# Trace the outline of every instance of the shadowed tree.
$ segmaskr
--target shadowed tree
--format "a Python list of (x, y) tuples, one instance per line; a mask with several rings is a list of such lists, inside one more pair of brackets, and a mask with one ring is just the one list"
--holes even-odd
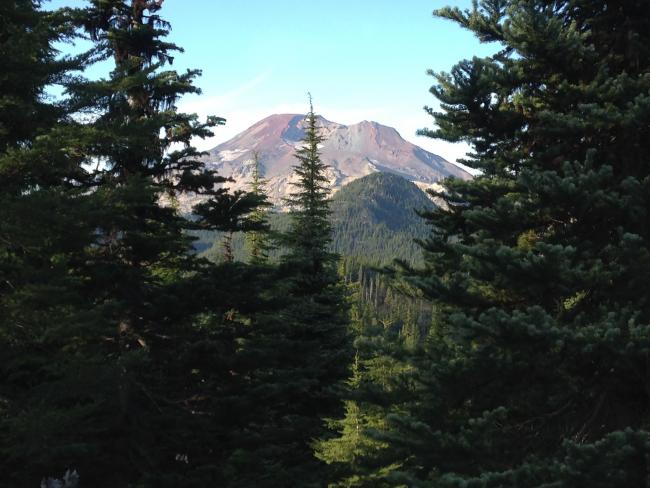
[(312, 442), (324, 433), (324, 418), (340, 411), (340, 385), (349, 371), (350, 358), (347, 307), (342, 286), (339, 282), (336, 269), (337, 256), (328, 251), (330, 236), (326, 166), (321, 162), (318, 145), (323, 139), (318, 133), (317, 119), (311, 108), (305, 120), (305, 138), (296, 152), (297, 163), (295, 170), (298, 180), (289, 202), (291, 222), (288, 231), (281, 236), (280, 242), (286, 249), (278, 269), (273, 274), (273, 283), (266, 293), (271, 294), (275, 309), (273, 313), (258, 313), (253, 318), (249, 335), (243, 349), (243, 355), (252, 370), (245, 375), (251, 379), (247, 394), (247, 418), (239, 438), (239, 447), (231, 458), (232, 480), (229, 486), (304, 487), (321, 487), (326, 481), (326, 470), (312, 453)]
[(462, 61), (448, 73), (434, 74), (437, 83), (431, 90), (441, 103), (441, 110), (428, 109), (439, 128), (422, 133), (454, 142), (467, 141), (473, 150), (464, 163), (482, 172), (472, 181), (449, 180), (440, 195), (448, 205), (423, 214), (433, 231), (422, 244), (426, 261), (424, 269), (404, 269), (404, 277), (436, 304), (437, 317), (423, 348), (410, 356), (411, 368), (397, 380), (409, 388), (387, 404), (365, 397), (385, 410), (388, 430), (367, 430), (366, 435), (387, 445), (380, 456), (362, 456), (356, 481), (341, 486), (498, 487), (623, 487), (647, 485), (649, 448), (648, 343), (650, 305), (644, 284), (650, 271), (649, 182), (650, 21), (644, 2), (508, 0), (475, 1), (472, 9), (444, 8), (435, 13), (474, 33), (481, 41), (498, 43), (493, 56)]
[[(195, 115), (177, 112), (175, 102), (184, 94), (200, 92), (192, 83), (199, 71), (180, 73), (167, 68), (178, 48), (164, 40), (170, 26), (158, 15), (163, 1), (94, 0), (83, 10), (42, 13), (35, 2), (15, 2), (1, 7), (7, 14), (0, 26), (0, 48), (11, 54), (11, 66), (32, 76), (19, 84), (13, 71), (2, 77), (9, 112), (0, 111), (0, 136), (3, 140), (0, 169), (14, 189), (2, 196), (10, 204), (0, 223), (2, 269), (0, 338), (7, 341), (2, 364), (7, 381), (2, 383), (1, 421), (3, 462), (14, 486), (36, 486), (41, 477), (55, 475), (68, 467), (77, 469), (83, 483), (95, 486), (202, 486), (222, 480), (223, 441), (229, 431), (229, 398), (237, 381), (231, 373), (239, 324), (229, 310), (236, 306), (245, 311), (248, 300), (239, 282), (249, 280), (244, 270), (224, 270), (194, 256), (187, 229), (240, 230), (255, 202), (242, 193), (230, 194), (223, 185), (227, 181), (205, 168), (190, 140), (207, 135), (224, 120), (212, 117), (202, 124)], [(91, 51), (74, 62), (114, 61), (111, 75), (94, 81), (66, 75), (71, 66), (59, 65), (51, 44), (71, 34), (76, 25), (94, 42)], [(207, 198), (190, 220), (166, 202), (187, 191)], [(44, 87), (59, 80), (65, 81), (66, 99), (60, 106), (43, 103)], [(11, 120), (16, 107), (25, 108), (25, 122)]]
[(70, 377), (79, 367), (75, 341), (97, 317), (83, 293), (84, 250), (94, 241), (94, 229), (83, 216), (89, 209), (90, 199), (85, 190), (90, 178), (82, 167), (83, 157), (70, 147), (70, 141), (79, 135), (66, 100), (48, 96), (48, 90), (67, 85), (75, 71), (81, 70), (85, 63), (84, 57), (63, 57), (54, 47), (56, 43), (74, 40), (70, 10), (41, 11), (39, 1), (19, 0), (0, 4), (0, 57), (4, 60), (0, 81), (0, 471), (7, 486), (37, 486), (44, 475), (59, 473), (64, 470), (66, 454), (81, 448), (70, 433), (72, 426), (84, 421), (86, 413), (84, 402), (68, 403), (59, 401), (66, 390), (79, 388)]

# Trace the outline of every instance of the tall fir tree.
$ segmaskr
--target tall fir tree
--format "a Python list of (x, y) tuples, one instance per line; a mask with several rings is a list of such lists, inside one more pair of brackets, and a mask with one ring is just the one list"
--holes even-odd
[(231, 480), (228, 486), (301, 487), (319, 487), (325, 485), (327, 472), (312, 452), (312, 442), (325, 433), (323, 418), (337, 414), (340, 408), (340, 385), (349, 372), (350, 350), (346, 298), (336, 272), (336, 256), (328, 251), (330, 236), (325, 165), (320, 159), (318, 144), (323, 140), (318, 133), (316, 116), (311, 109), (305, 120), (305, 135), (302, 146), (296, 152), (298, 163), (294, 169), (299, 181), (291, 198), (291, 225), (279, 242), (286, 247), (278, 268), (273, 271), (272, 282), (266, 293), (276, 310), (254, 314), (250, 330), (242, 348), (242, 362), (249, 365), (245, 415), (238, 438), (238, 447), (230, 458)]
[[(250, 257), (249, 262), (254, 265), (262, 265), (268, 262), (268, 254), (271, 247), (269, 239), (268, 209), (261, 205), (250, 215), (250, 220), (259, 226), (260, 230), (254, 230), (248, 233), (246, 237), (246, 243)], [(253, 168), (250, 192), (267, 203), (266, 188), (266, 180), (263, 178), (259, 152), (253, 152)]]
[[(192, 82), (200, 72), (194, 69), (181, 74), (163, 68), (172, 62), (177, 47), (164, 39), (170, 27), (159, 15), (163, 1), (142, 0), (93, 1), (82, 18), (82, 25), (96, 43), (98, 56), (111, 57), (116, 65), (109, 79), (79, 85), (75, 92), (81, 101), (88, 97), (101, 115), (91, 126), (97, 138), (88, 157), (102, 162), (95, 174), (97, 195), (104, 210), (98, 223), (99, 243), (93, 250), (93, 290), (105, 303), (107, 322), (114, 325), (111, 354), (118, 369), (109, 384), (115, 391), (106, 429), (111, 433), (110, 445), (99, 443), (113, 466), (101, 482), (122, 484), (138, 482), (146, 486), (200, 486), (223, 483), (222, 459), (227, 454), (225, 445), (235, 414), (232, 397), (239, 379), (231, 375), (241, 323), (235, 311), (246, 312), (247, 302), (256, 300), (241, 289), (239, 280), (247, 281), (244, 271), (228, 262), (223, 269), (196, 258), (186, 230), (200, 228), (227, 231), (241, 230), (245, 220), (242, 216), (256, 206), (243, 192), (229, 193), (223, 184), (228, 181), (205, 168), (190, 140), (211, 135), (210, 129), (224, 121), (213, 116), (201, 124), (195, 115), (177, 112), (175, 102), (184, 94), (201, 92)], [(206, 199), (194, 208), (195, 219), (187, 219), (171, 206), (162, 204), (164, 197), (189, 192)]]
[(398, 401), (400, 411), (387, 414), (388, 432), (367, 431), (367, 435), (388, 445), (382, 459), (363, 458), (373, 469), (359, 474), (358, 486), (477, 487), (622, 487), (647, 485), (650, 438), (648, 347), (650, 308), (644, 284), (650, 270), (649, 167), (650, 19), (645, 2), (509, 0), (483, 0), (467, 11), (449, 7), (435, 12), (474, 33), (483, 42), (497, 42), (497, 55), (462, 61), (448, 74), (435, 74), (437, 84), (430, 90), (441, 101), (441, 112), (430, 109), (439, 129), (422, 131), (429, 136), (470, 143), (474, 151), (464, 163), (482, 172), (470, 182), (451, 180), (440, 195), (448, 205), (424, 214), (434, 232), (423, 242), (427, 265), (422, 269), (406, 269), (404, 276), (437, 305), (438, 316), (422, 351), (409, 358), (413, 368), (402, 377), (410, 387)]
[[(83, 252), (94, 241), (94, 229), (83, 217), (89, 209), (88, 178), (82, 166), (84, 159), (67, 145), (72, 138), (78, 137), (77, 127), (65, 100), (48, 95), (48, 90), (65, 85), (74, 72), (84, 67), (84, 57), (63, 57), (55, 48), (56, 42), (70, 42), (75, 37), (70, 10), (43, 11), (37, 1), (21, 0), (0, 5), (0, 55), (5, 62), (0, 79), (0, 445), (0, 471), (7, 486), (36, 486), (43, 475), (63, 473), (68, 455), (84, 448), (71, 430), (87, 419), (87, 402), (60, 402), (66, 391), (83, 389), (83, 371), (75, 353), (84, 331), (97, 318), (91, 302), (82, 294), (83, 278), (78, 270), (84, 263)], [(74, 374), (79, 381), (70, 380)]]
[(295, 155), (299, 163), (294, 168), (294, 174), (298, 180), (293, 185), (295, 189), (285, 201), (290, 206), (291, 225), (281, 240), (289, 252), (283, 259), (286, 268), (290, 268), (294, 283), (294, 292), (310, 295), (336, 282), (336, 272), (332, 265), (337, 260), (336, 255), (330, 252), (328, 246), (331, 241), (331, 225), (328, 219), (330, 213), (328, 198), (329, 194), (327, 166), (320, 158), (319, 146), (324, 140), (317, 127), (317, 117), (314, 112), (310, 94), (310, 110), (305, 119), (305, 136)]
[[(36, 486), (42, 476), (59, 475), (68, 467), (78, 469), (83, 483), (95, 486), (203, 486), (223, 480), (221, 461), (225, 455), (221, 441), (228, 436), (232, 392), (237, 380), (231, 373), (239, 324), (230, 311), (236, 304), (244, 311), (252, 299), (238, 282), (249, 280), (242, 269), (224, 271), (194, 256), (187, 230), (195, 228), (239, 230), (256, 201), (217, 185), (226, 181), (205, 168), (190, 140), (211, 134), (210, 129), (224, 120), (211, 117), (206, 123), (176, 110), (175, 103), (182, 94), (199, 92), (192, 82), (199, 71), (178, 72), (163, 69), (178, 48), (164, 40), (170, 26), (159, 17), (162, 1), (95, 0), (86, 9), (48, 14), (39, 11), (37, 2), (5, 3), (0, 47), (17, 51), (11, 62), (32, 66), (29, 84), (10, 86), (17, 71), (9, 74), (2, 121), (9, 151), (2, 154), (3, 184), (17, 181), (11, 206), (2, 215), (0, 234), (8, 245), (2, 251), (3, 279), (0, 338), (11, 346), (3, 351), (2, 454), (12, 486)], [(65, 60), (67, 67), (58, 67), (52, 43), (71, 33), (76, 24), (95, 43), (91, 51), (77, 60)], [(92, 81), (67, 75), (72, 63), (111, 59), (116, 66), (108, 78)], [(187, 219), (165, 201), (184, 191), (202, 195), (208, 200), (196, 208), (196, 219)], [(68, 98), (60, 107), (43, 104), (44, 87), (59, 78), (64, 80)], [(30, 107), (25, 113), (27, 132), (11, 120), (15, 106)]]
[(316, 464), (311, 445), (314, 439), (325, 434), (324, 419), (337, 413), (340, 408), (341, 383), (348, 374), (351, 362), (351, 348), (345, 292), (337, 272), (336, 264), (338, 256), (329, 250), (331, 235), (327, 165), (321, 160), (319, 146), (324, 140), (319, 132), (310, 94), (310, 109), (305, 119), (303, 145), (296, 150), (298, 164), (293, 168), (297, 179), (295, 190), (286, 201), (290, 207), (291, 223), (282, 241), (288, 251), (281, 259), (281, 270), (288, 279), (288, 294), (293, 300), (285, 312), (291, 326), (291, 340), (302, 350), (291, 365), (299, 371), (297, 387), (290, 394), (297, 413), (304, 418), (293, 428), (305, 449), (299, 458), (303, 464), (300, 468), (306, 486), (321, 486), (325, 481), (325, 471)]

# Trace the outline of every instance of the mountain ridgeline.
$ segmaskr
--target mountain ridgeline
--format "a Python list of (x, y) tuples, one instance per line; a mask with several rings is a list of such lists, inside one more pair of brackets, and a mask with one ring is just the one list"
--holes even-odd
[[(346, 125), (330, 121), (319, 115), (317, 122), (319, 133), (324, 139), (320, 147), (322, 161), (327, 165), (325, 173), (328, 188), (335, 192), (356, 179), (378, 172), (392, 173), (403, 177), (425, 188), (433, 186), (449, 176), (465, 180), (471, 179), (471, 175), (456, 165), (403, 139), (396, 129), (371, 121), (363, 121), (356, 124)], [(258, 154), (261, 174), (266, 181), (265, 190), (272, 204), (277, 208), (286, 209), (285, 199), (289, 196), (296, 177), (293, 170), (296, 163), (294, 155), (304, 135), (304, 114), (274, 114), (259, 121), (244, 131), (212, 149), (203, 159), (207, 167), (234, 181), (227, 184), (231, 191), (249, 190), (253, 173), (253, 155)], [(179, 195), (179, 204), (186, 212), (202, 198), (195, 195)]]
[[(345, 186), (333, 196), (330, 202), (332, 230), (332, 250), (344, 256), (363, 258), (371, 262), (386, 264), (397, 258), (413, 263), (420, 263), (422, 254), (413, 239), (425, 237), (428, 229), (423, 220), (417, 215), (416, 210), (432, 208), (434, 204), (414, 183), (394, 174), (377, 172), (356, 180)], [(203, 232), (199, 235), (199, 239), (195, 244), (197, 249), (212, 260), (218, 261), (222, 259), (223, 251), (221, 244), (224, 234)], [(243, 234), (236, 234), (233, 238), (234, 253), (237, 260), (248, 260)], [(288, 223), (288, 215), (283, 213), (272, 213), (269, 218), (272, 228), (277, 231), (285, 230)], [(278, 256), (276, 251), (271, 257)]]

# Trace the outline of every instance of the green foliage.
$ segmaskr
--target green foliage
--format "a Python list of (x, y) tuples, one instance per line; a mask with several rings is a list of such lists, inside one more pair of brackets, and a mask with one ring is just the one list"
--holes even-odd
[[(243, 267), (220, 269), (192, 254), (188, 229), (240, 230), (248, 228), (247, 214), (259, 200), (214, 187), (225, 180), (205, 169), (190, 139), (210, 135), (210, 128), (224, 121), (213, 117), (201, 124), (194, 115), (178, 113), (174, 104), (181, 95), (199, 91), (192, 85), (196, 70), (181, 74), (164, 69), (176, 47), (164, 40), (168, 27), (158, 14), (162, 1), (93, 1), (85, 10), (42, 13), (35, 2), (15, 2), (1, 6), (0, 48), (11, 55), (11, 67), (30, 74), (19, 83), (13, 70), (2, 76), (0, 169), (3, 187), (0, 218), (0, 340), (2, 345), (0, 394), (1, 470), (10, 486), (37, 486), (41, 478), (62, 472), (67, 467), (77, 468), (84, 483), (94, 486), (203, 486), (223, 480), (222, 463), (228, 445), (220, 442), (230, 430), (227, 422), (213, 419), (229, 417), (237, 382), (230, 373), (244, 321), (228, 311), (250, 312), (251, 277)], [(71, 39), (77, 26), (95, 42), (92, 51), (78, 59), (58, 60), (52, 43)], [(189, 221), (164, 202), (180, 191), (206, 195), (207, 202), (195, 210), (199, 219)], [(108, 78), (93, 81), (67, 75), (70, 69), (98, 59), (112, 59), (116, 65)], [(66, 98), (58, 104), (46, 103), (45, 87), (64, 82)], [(15, 116), (16, 107), (24, 108), (25, 114)]]
[(94, 241), (93, 228), (83, 216), (93, 209), (83, 188), (88, 181), (81, 168), (82, 159), (66, 149), (66, 140), (76, 127), (64, 103), (47, 98), (46, 89), (65, 82), (68, 74), (83, 67), (82, 59), (61, 58), (54, 47), (54, 43), (73, 39), (68, 12), (45, 13), (39, 10), (37, 1), (3, 2), (0, 8), (0, 51), (4, 64), (0, 82), (0, 437), (0, 467), (4, 482), (12, 486), (36, 486), (43, 474), (60, 472), (65, 465), (62, 460), (87, 448), (70, 431), (87, 420), (94, 410), (93, 390), (87, 390), (80, 401), (69, 403), (68, 390), (80, 391), (71, 374), (81, 383), (96, 369), (78, 359), (77, 352), (98, 317), (81, 290), (84, 284), (82, 252)]
[(327, 167), (321, 160), (318, 146), (324, 139), (319, 133), (316, 124), (317, 118), (313, 111), (310, 97), (310, 110), (306, 117), (305, 136), (295, 155), (299, 163), (293, 168), (298, 180), (294, 185), (295, 189), (286, 200), (290, 208), (290, 216), (291, 222), (288, 229), (281, 237), (281, 241), (288, 251), (282, 258), (282, 264), (287, 268), (291, 268), (291, 276), (295, 281), (294, 288), (297, 293), (308, 295), (322, 290), (336, 281), (336, 275), (333, 266), (336, 256), (328, 250), (328, 246), (331, 241), (331, 225), (328, 218), (330, 214), (328, 198), (329, 190), (325, 173)]
[(407, 398), (416, 401), (410, 389), (408, 377), (413, 371), (408, 359), (420, 354), (424, 335), (430, 329), (432, 317), (431, 306), (420, 298), (414, 289), (410, 297), (399, 289), (404, 285), (395, 282), (375, 267), (364, 264), (355, 259), (348, 259), (343, 262), (340, 270), (354, 292), (352, 296), (351, 324), (354, 335), (355, 359), (345, 395), (345, 415), (339, 419), (330, 419), (327, 424), (334, 434), (316, 444), (316, 455), (328, 464), (336, 481), (330, 486), (353, 487), (376, 483), (399, 467), (386, 456), (390, 444), (377, 436), (388, 434), (390, 416), (402, 412)]
[(235, 474), (236, 486), (278, 486), (295, 487), (322, 486), (326, 474), (322, 466), (312, 454), (311, 443), (324, 433), (323, 417), (337, 414), (340, 410), (340, 384), (348, 373), (350, 354), (347, 310), (343, 286), (339, 282), (335, 266), (337, 257), (328, 250), (331, 228), (327, 218), (329, 212), (324, 173), (325, 166), (320, 160), (318, 145), (321, 138), (318, 134), (315, 114), (309, 110), (304, 145), (295, 152), (299, 163), (295, 168), (299, 181), (291, 198), (290, 225), (279, 241), (287, 247), (279, 265), (273, 301), (283, 307), (275, 314), (259, 314), (254, 318), (252, 334), (245, 350), (251, 357), (250, 401), (256, 405), (251, 410), (252, 417), (242, 435), (254, 433), (254, 443), (246, 443), (238, 452)]
[(428, 228), (415, 212), (433, 208), (433, 204), (420, 189), (400, 176), (387, 173), (375, 173), (354, 181), (343, 187), (332, 199), (330, 207), (333, 232), (332, 247), (336, 252), (346, 256), (354, 256), (387, 265), (397, 258), (413, 264), (421, 263), (421, 252), (414, 239), (426, 237)]
[(0, 149), (3, 153), (9, 149), (32, 143), (35, 135), (48, 130), (66, 114), (63, 107), (48, 100), (45, 94), (46, 87), (63, 83), (69, 71), (81, 68), (81, 60), (59, 56), (54, 46), (56, 42), (64, 42), (70, 39), (72, 35), (66, 12), (62, 10), (46, 13), (38, 9), (40, 2), (32, 0), (17, 0), (13, 2), (4, 2), (0, 9), (0, 18), (2, 18), (0, 42), (0, 56), (3, 60), (3, 74), (0, 80)]
[[(650, 272), (649, 189), (650, 23), (645, 2), (483, 0), (467, 11), (447, 7), (436, 12), (501, 48), (494, 56), (462, 61), (449, 73), (436, 74), (432, 93), (442, 102), (440, 113), (430, 109), (438, 128), (424, 134), (472, 144), (473, 152), (465, 163), (482, 171), (473, 181), (449, 180), (436, 208), (411, 184), (394, 175), (377, 174), (355, 181), (329, 200), (316, 116), (310, 106), (305, 138), (296, 155), (298, 181), (286, 216), (269, 213), (258, 168), (251, 192), (228, 193), (189, 142), (225, 121), (177, 112), (175, 105), (181, 95), (196, 93), (194, 70), (182, 74), (167, 68), (178, 48), (165, 40), (170, 26), (159, 16), (161, 0), (92, 0), (86, 9), (43, 12), (38, 1), (18, 0), (0, 5), (0, 51), (6, 66), (0, 77), (0, 469), (7, 486), (37, 486), (42, 478), (77, 469), (85, 486), (192, 487), (366, 487), (623, 487), (648, 485), (650, 304), (644, 285)], [(227, 259), (209, 261), (195, 252), (218, 232), (230, 237)], [(53, 46), (86, 35), (94, 47), (80, 57), (61, 57)], [(190, 219), (169, 204), (182, 191), (205, 197)], [(115, 62), (109, 77), (91, 81), (75, 73), (101, 60)], [(270, 250), (268, 228), (280, 229), (280, 249)], [(54, 84), (64, 88), (61, 99), (45, 97)], [(379, 272), (390, 256), (402, 258), (398, 266)], [(410, 238), (417, 237), (425, 255), (420, 262)], [(251, 260), (242, 259), (246, 232)]]
[[(332, 229), (332, 240), (328, 249), (338, 254), (387, 265), (395, 259), (403, 260), (411, 264), (418, 264), (422, 262), (422, 251), (414, 240), (426, 238), (428, 227), (415, 212), (433, 208), (433, 204), (420, 189), (400, 176), (384, 173), (375, 173), (359, 179), (345, 186), (332, 196), (329, 204), (331, 213), (329, 219)], [(224, 234), (205, 232), (195, 233), (198, 238), (194, 245), (202, 255), (218, 263), (222, 258), (222, 251), (219, 243), (224, 238)], [(266, 216), (270, 228), (277, 233), (286, 232), (291, 219), (287, 214), (269, 212)], [(250, 251), (246, 251), (244, 234), (234, 234), (232, 242), (235, 259), (241, 261), (250, 260)], [(283, 252), (282, 248), (269, 249), (268, 254), (271, 260), (278, 261)]]
[[(202, 393), (214, 402), (219, 421), (210, 426), (217, 436), (218, 444), (203, 440), (206, 445), (213, 445), (221, 451), (216, 459), (219, 486), (244, 487), (291, 487), (322, 486), (327, 475), (322, 464), (313, 456), (311, 443), (325, 432), (322, 417), (340, 413), (339, 383), (347, 376), (349, 364), (349, 345), (345, 291), (339, 282), (335, 266), (337, 257), (328, 251), (329, 225), (326, 220), (328, 202), (319, 191), (309, 191), (308, 186), (321, 181), (322, 166), (310, 158), (319, 157), (312, 144), (312, 151), (297, 153), (304, 177), (298, 189), (292, 215), (282, 221), (285, 237), (280, 240), (286, 247), (275, 252), (282, 257), (279, 264), (268, 262), (264, 257), (265, 249), (259, 247), (261, 259), (250, 259), (250, 265), (246, 265), (245, 232), (233, 234), (233, 249), (240, 262), (225, 262), (218, 245), (213, 245), (210, 250), (230, 280), (209, 295), (220, 303), (231, 303), (233, 307), (225, 313), (231, 328), (218, 327), (218, 320), (208, 329), (223, 334), (230, 332), (231, 343), (221, 338), (220, 345), (233, 347), (212, 360), (218, 363), (227, 363), (227, 374), (219, 377), (210, 371), (223, 371), (223, 366), (201, 371), (202, 377), (211, 379)], [(266, 226), (267, 216), (263, 211), (251, 215), (249, 219), (263, 231)], [(193, 231), (202, 241), (214, 239), (214, 232)], [(319, 138), (313, 123), (306, 143), (307, 147)], [(269, 242), (268, 236), (261, 235), (257, 245)], [(252, 191), (263, 198), (261, 185)], [(275, 214), (267, 218), (273, 226)], [(242, 288), (232, 289), (233, 281)]]
[[(398, 397), (364, 395), (362, 399), (381, 409), (386, 429), (367, 429), (366, 438), (386, 445), (380, 457), (370, 452), (357, 461), (360, 468), (352, 470), (356, 486), (470, 487), (507, 486), (643, 486), (647, 484), (648, 426), (648, 298), (643, 284), (649, 272), (650, 236), (647, 225), (650, 139), (647, 126), (650, 61), (649, 22), (644, 3), (567, 0), (557, 2), (484, 0), (467, 12), (450, 8), (435, 12), (471, 31), (482, 40), (501, 43), (497, 55), (460, 62), (449, 74), (437, 74), (432, 92), (441, 102), (441, 112), (430, 111), (439, 129), (423, 133), (451, 141), (467, 140), (474, 150), (465, 163), (483, 172), (472, 181), (447, 180), (447, 193), (437, 195), (448, 204), (423, 214), (433, 231), (424, 242), (425, 268), (402, 267), (404, 279), (435, 304), (436, 316), (421, 350), (405, 357), (409, 368), (399, 377), (405, 387)], [(398, 350), (390, 357), (404, 357)]]
[[(259, 229), (248, 232), (246, 236), (247, 249), (250, 255), (250, 263), (254, 265), (266, 264), (271, 247), (268, 234), (268, 211), (260, 205), (251, 215), (250, 219)], [(257, 151), (253, 156), (253, 160), (254, 164), (251, 187), (251, 193), (259, 198), (263, 198), (266, 204), (266, 198), (265, 187), (266, 181), (261, 177), (259, 157)]]

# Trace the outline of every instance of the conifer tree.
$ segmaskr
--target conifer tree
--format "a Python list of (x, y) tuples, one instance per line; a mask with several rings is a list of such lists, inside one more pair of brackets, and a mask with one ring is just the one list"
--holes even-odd
[[(9, 11), (0, 33), (0, 47), (17, 51), (12, 62), (32, 64), (30, 83), (35, 87), (17, 94), (8, 87), (9, 113), (1, 112), (11, 159), (2, 155), (3, 184), (17, 182), (11, 194), (15, 201), (0, 222), (0, 235), (10, 244), (1, 250), (3, 268), (16, 276), (2, 283), (0, 337), (12, 347), (3, 351), (2, 365), (8, 381), (2, 385), (2, 463), (11, 474), (13, 486), (36, 486), (40, 479), (75, 467), (83, 483), (95, 486), (204, 486), (222, 481), (223, 438), (229, 434), (229, 402), (237, 382), (231, 373), (239, 324), (231, 310), (246, 296), (238, 282), (248, 278), (242, 270), (230, 270), (227, 281), (219, 269), (193, 255), (187, 229), (239, 230), (254, 202), (241, 193), (232, 194), (218, 185), (226, 180), (205, 169), (190, 141), (210, 134), (210, 128), (224, 121), (215, 117), (202, 124), (194, 115), (178, 113), (174, 104), (181, 95), (199, 91), (192, 83), (199, 71), (181, 74), (165, 68), (177, 47), (163, 40), (170, 26), (158, 16), (163, 1), (95, 0), (84, 10), (52, 14), (39, 13), (34, 2), (17, 2), (1, 7)], [(76, 25), (82, 28), (95, 44), (92, 51), (77, 61), (113, 60), (115, 67), (108, 78), (92, 81), (67, 75), (71, 65), (58, 68), (52, 44)], [(185, 191), (205, 196), (208, 200), (196, 208), (197, 219), (189, 220), (163, 201)], [(63, 78), (69, 99), (61, 107), (42, 104), (44, 86), (58, 79)], [(26, 121), (27, 132), (10, 120), (17, 101), (36, 122)], [(16, 223), (40, 215), (39, 219), (21, 228)], [(37, 229), (52, 214), (57, 217)]]
[(234, 254), (232, 242), (233, 240), (233, 232), (228, 232), (224, 235), (222, 243), (223, 253), (223, 258), (224, 262), (228, 263), (232, 263), (234, 260)]
[[(82, 166), (83, 158), (68, 146), (71, 137), (78, 137), (77, 126), (64, 100), (48, 96), (46, 91), (57, 85), (64, 87), (69, 77), (84, 66), (83, 57), (63, 57), (55, 48), (55, 43), (75, 39), (69, 10), (41, 11), (39, 1), (20, 0), (0, 4), (0, 56), (3, 60), (3, 72), (0, 79), (0, 471), (7, 486), (37, 486), (43, 476), (64, 471), (66, 456), (84, 447), (71, 432), (72, 426), (85, 421), (88, 404), (84, 402), (66, 403), (59, 402), (68, 390), (83, 390), (83, 373), (76, 355), (76, 345), (86, 328), (98, 317), (81, 291), (83, 279), (78, 270), (84, 263), (83, 252), (93, 241), (94, 228), (83, 219), (89, 199), (84, 189), (88, 181)], [(73, 374), (80, 381), (69, 381)], [(87, 397), (93, 394), (86, 390), (83, 395)]]
[[(359, 267), (359, 281), (351, 285), (355, 292), (352, 297), (351, 327), (354, 337), (355, 356), (352, 371), (344, 396), (345, 415), (341, 418), (329, 419), (328, 426), (335, 435), (323, 438), (316, 445), (316, 455), (328, 464), (331, 482), (328, 487), (382, 486), (384, 478), (399, 466), (392, 464), (390, 445), (383, 437), (390, 432), (390, 418), (404, 411), (415, 398), (407, 380), (412, 370), (411, 359), (421, 352), (417, 332), (419, 326), (414, 319), (412, 299), (404, 292), (396, 292), (396, 299), (390, 292), (397, 283), (392, 283), (383, 275), (366, 268)], [(364, 289), (364, 285), (370, 290), (371, 282), (378, 291), (380, 280), (389, 284), (381, 307)]]
[[(291, 350), (301, 350), (288, 365), (292, 370), (293, 384), (288, 393), (297, 422), (292, 427), (294, 440), (303, 452), (295, 454), (293, 471), (299, 472), (305, 486), (323, 486), (326, 473), (316, 462), (311, 445), (315, 439), (325, 434), (324, 418), (337, 414), (340, 408), (340, 388), (349, 371), (351, 354), (347, 307), (344, 290), (337, 273), (337, 255), (329, 251), (331, 232), (329, 213), (327, 166), (320, 158), (319, 144), (324, 140), (319, 131), (310, 95), (310, 109), (305, 119), (303, 145), (295, 151), (298, 164), (293, 168), (298, 180), (295, 184), (295, 190), (286, 201), (290, 207), (291, 224), (281, 240), (287, 251), (281, 260), (280, 271), (288, 281), (287, 293), (290, 301), (283, 314), (290, 327), (287, 335)], [(302, 486), (294, 481), (294, 486)]]
[[(262, 204), (250, 214), (250, 220), (261, 228), (258, 230), (253, 230), (247, 234), (246, 242), (250, 256), (250, 263), (254, 265), (262, 265), (267, 263), (270, 247), (269, 236), (268, 232), (269, 228), (267, 216), (267, 210)], [(253, 153), (253, 169), (250, 193), (266, 201), (265, 187), (266, 181), (261, 174), (261, 165), (258, 151)]]
[(410, 356), (411, 369), (402, 379), (410, 387), (398, 401), (401, 409), (388, 416), (388, 432), (366, 432), (371, 437), (388, 445), (381, 459), (363, 458), (373, 469), (359, 474), (358, 486), (489, 487), (622, 487), (647, 485), (649, 448), (648, 341), (650, 310), (644, 284), (649, 272), (650, 238), (648, 222), (649, 138), (650, 22), (644, 2), (512, 0), (483, 0), (467, 11), (448, 7), (435, 13), (473, 32), (481, 41), (498, 43), (497, 55), (462, 61), (447, 74), (435, 74), (437, 84), (430, 90), (441, 101), (441, 110), (428, 109), (439, 127), (422, 133), (451, 141), (469, 141), (473, 151), (464, 162), (482, 173), (471, 181), (448, 180), (442, 197), (448, 205), (424, 214), (434, 232), (422, 243), (427, 256), (425, 269), (406, 269), (404, 276), (436, 304), (436, 321), (421, 353)]
[(330, 236), (325, 166), (320, 159), (318, 144), (322, 139), (318, 132), (316, 116), (311, 109), (305, 120), (305, 137), (296, 154), (298, 161), (295, 170), (298, 180), (295, 191), (289, 201), (291, 205), (291, 225), (280, 241), (286, 248), (269, 290), (275, 309), (273, 313), (264, 312), (253, 315), (250, 332), (243, 346), (242, 360), (252, 368), (246, 375), (250, 380), (246, 397), (246, 414), (237, 448), (230, 460), (232, 476), (229, 486), (302, 487), (319, 487), (325, 485), (327, 473), (312, 452), (312, 442), (325, 433), (323, 418), (337, 414), (340, 408), (340, 385), (349, 372), (350, 352), (347, 325), (347, 307), (343, 289), (338, 280), (336, 268), (336, 256), (328, 251)]
[(317, 122), (310, 96), (310, 110), (305, 119), (305, 135), (302, 146), (297, 149), (295, 156), (300, 163), (294, 167), (294, 173), (298, 180), (294, 185), (295, 189), (285, 201), (290, 206), (291, 226), (283, 237), (283, 242), (289, 251), (284, 259), (285, 265), (291, 268), (295, 292), (307, 295), (311, 295), (336, 282), (336, 273), (333, 264), (337, 256), (329, 251), (328, 245), (331, 241), (331, 227), (328, 217), (330, 212), (328, 198), (329, 193), (328, 180), (326, 173), (327, 165), (320, 160), (319, 146), (324, 140), (318, 131)]
[[(114, 340), (106, 353), (114, 357), (115, 373), (106, 384), (106, 392), (112, 392), (105, 430), (110, 433), (110, 446), (99, 437), (97, 448), (108, 452), (105, 466), (94, 467), (95, 479), (121, 484), (140, 482), (147, 486), (170, 485), (202, 486), (223, 483), (222, 463), (233, 410), (229, 402), (238, 381), (232, 373), (241, 313), (245, 312), (245, 299), (238, 280), (246, 280), (243, 270), (228, 262), (226, 271), (195, 258), (187, 230), (200, 228), (228, 232), (242, 229), (245, 214), (256, 204), (242, 192), (230, 193), (222, 184), (228, 181), (205, 168), (190, 140), (211, 135), (211, 128), (225, 121), (214, 116), (200, 123), (195, 115), (179, 113), (174, 105), (181, 95), (200, 92), (193, 82), (199, 71), (191, 70), (181, 74), (166, 68), (180, 49), (165, 40), (170, 25), (159, 16), (163, 1), (146, 0), (93, 1), (81, 18), (81, 25), (95, 42), (98, 56), (113, 59), (115, 67), (108, 79), (77, 84), (71, 88), (79, 101), (89, 101), (101, 115), (92, 123), (93, 143), (86, 157), (102, 162), (93, 175), (102, 212), (97, 222), (98, 244), (90, 251), (92, 292), (103, 302), (105, 321), (113, 328), (104, 334)], [(203, 196), (206, 200), (194, 208), (195, 219), (188, 219), (164, 202), (164, 197), (186, 192)]]

